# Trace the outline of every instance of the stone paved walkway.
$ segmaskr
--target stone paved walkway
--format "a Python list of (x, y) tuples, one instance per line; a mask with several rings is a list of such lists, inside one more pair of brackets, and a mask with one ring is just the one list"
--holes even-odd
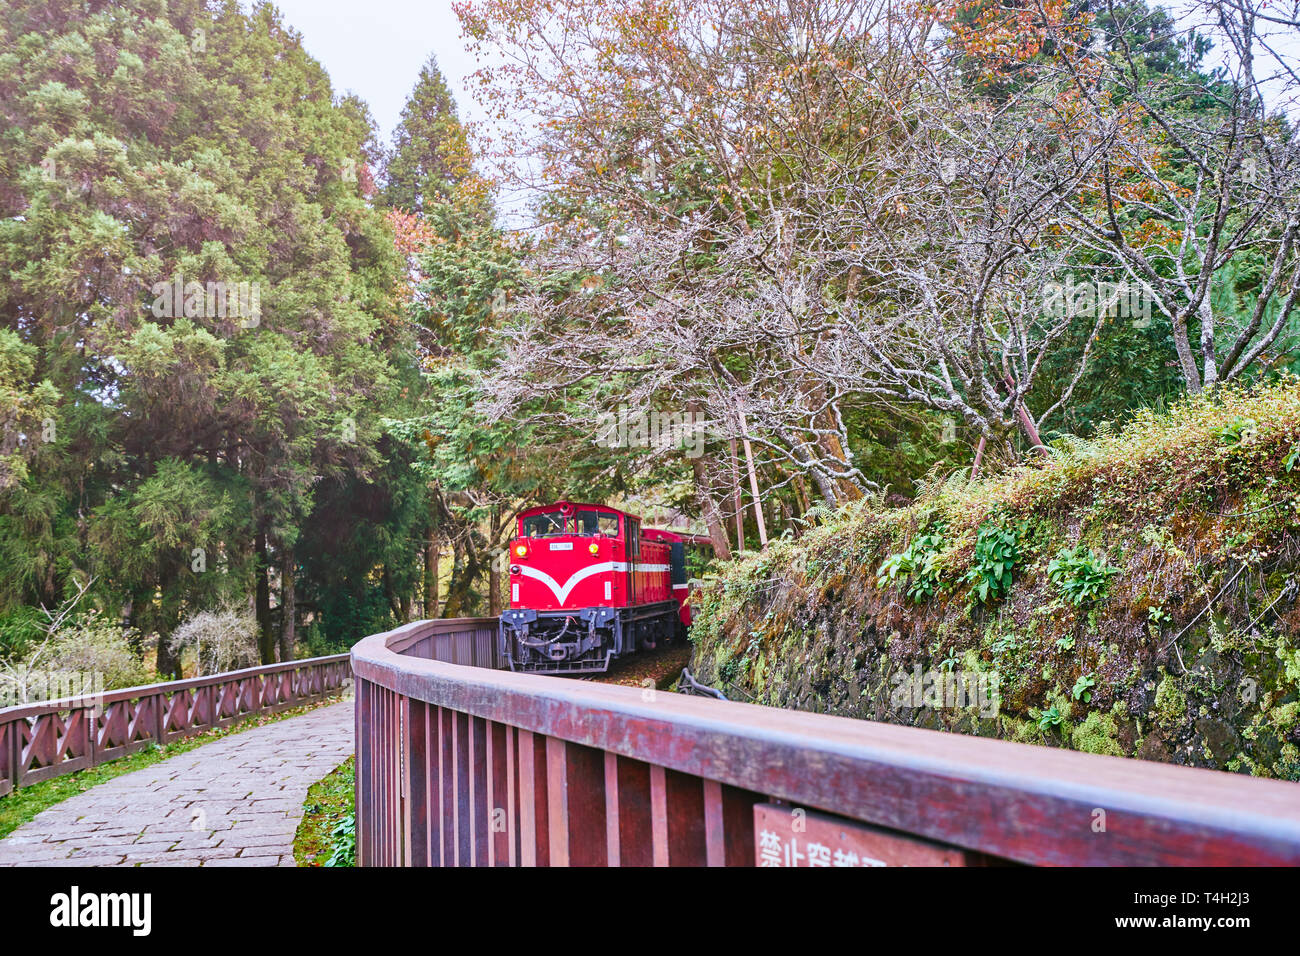
[(235, 734), (101, 784), (44, 811), (0, 841), (0, 866), (101, 866), (126, 865), (293, 866), (292, 844), (308, 788), (353, 753), (353, 700), (348, 700)]

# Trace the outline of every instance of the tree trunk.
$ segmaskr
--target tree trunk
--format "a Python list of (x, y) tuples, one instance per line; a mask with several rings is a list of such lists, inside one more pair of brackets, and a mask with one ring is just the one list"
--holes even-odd
[[(697, 454), (690, 457), (696, 495), (701, 507), (702, 516), (710, 537), (715, 556), (722, 560), (730, 560), (731, 554), (730, 545), (724, 522), (717, 504), (703, 454)], [(693, 401), (686, 404), (690, 421), (694, 424), (699, 421), (701, 410), (699, 403)], [(701, 442), (701, 453), (706, 445)]]
[(822, 468), (814, 464), (810, 466), (809, 472), (821, 495), (823, 501), (828, 509), (833, 511), (837, 509), (840, 503), (838, 487), (833, 478)]
[(440, 552), (441, 544), (437, 526), (432, 526), (429, 531), (424, 557), (424, 617), (429, 620), (438, 616), (438, 603)]
[(800, 509), (800, 516), (806, 515), (811, 508), (811, 504), (808, 495), (805, 481), (801, 475), (795, 473), (793, 482)]
[[(827, 457), (836, 462), (849, 462), (849, 457), (838, 435), (833, 429), (835, 421), (824, 421), (820, 423), (826, 427), (826, 432), (816, 438), (816, 446), (824, 453), (823, 462)], [(834, 502), (837, 507), (841, 502), (857, 500), (863, 497), (863, 489), (850, 478), (832, 478), (835, 487)], [(821, 417), (825, 419), (831, 418), (828, 412)]]
[(256, 585), (255, 589), (256, 615), (259, 628), (259, 649), (263, 665), (275, 663), (275, 639), (271, 620), (269, 580), (268, 579), (269, 565), (265, 530), (259, 525), (255, 535), (255, 563)]
[(406, 611), (395, 590), (388, 565), (385, 563), (382, 568), (382, 584), (389, 608), (395, 620), (400, 624), (407, 623)]
[(179, 656), (173, 652), (168, 642), (171, 635), (160, 633), (157, 647), (156, 668), (159, 678), (163, 680), (180, 680), (182, 676)]
[(52, 559), (47, 565), (42, 590), (42, 602), (45, 606), (54, 607), (59, 604), (59, 595), (57, 587), (56, 564)]
[(443, 608), (443, 617), (455, 617), (460, 615), (465, 601), (465, 593), (467, 589), (465, 583), (466, 574), (464, 564), (464, 547), (458, 536), (453, 540), (453, 565), (449, 583), (447, 598)]
[(762, 503), (751, 444), (747, 436), (747, 427), (744, 416), (743, 411), (738, 409), (738, 413), (742, 432), (742, 442), (753, 499), (753, 503), (760, 543), (760, 549), (765, 549), (767, 544), (767, 532), (762, 507)]
[[(1018, 422), (1031, 444), (1032, 449), (1047, 457), (1050, 454), (1042, 442), (1038, 431), (1023, 402), (1018, 402), (1015, 409), (1015, 413)], [(1014, 393), (1015, 383), (1008, 373), (1004, 377), (1004, 382), (1009, 391)]]
[(703, 518), (711, 540), (716, 557), (721, 560), (731, 560), (731, 553), (728, 535), (710, 486), (703, 456), (696, 456), (691, 459), (696, 494), (701, 506)]
[(736, 527), (737, 539), (737, 554), (743, 554), (745, 550), (744, 525), (742, 494), (736, 440), (730, 438), (729, 443), (733, 493), (733, 510)]
[(1203, 387), (1195, 356), (1192, 353), (1187, 326), (1190, 315), (1179, 314), (1172, 320), (1171, 329), (1178, 361), (1188, 392), (1193, 395), (1198, 394)]
[(1049, 452), (1042, 443), (1039, 433), (1033, 421), (1023, 403), (1017, 405), (1016, 414), (1022, 429), (1031, 443), (1032, 449), (1044, 456), (1048, 456)]
[(488, 598), (489, 616), (495, 617), (499, 615), (501, 610), (500, 591), (500, 575), (501, 565), (507, 553), (504, 548), (497, 550), (492, 546), (497, 540), (500, 529), (501, 510), (499, 505), (494, 505), (490, 510), (486, 539), (488, 546)]
[(294, 549), (290, 547), (283, 550), (281, 574), (281, 596), (282, 622), (280, 638), (280, 662), (292, 661), (296, 637), (296, 609), (295, 580), (296, 574)]
[(156, 653), (156, 669), (160, 678), (167, 679), (178, 679), (182, 677), (179, 657), (170, 647), (169, 640), (176, 627), (179, 614), (177, 590), (175, 584), (175, 571), (164, 568), (159, 580), (160, 606), (157, 622), (158, 642)]
[(126, 600), (121, 609), (121, 627), (130, 633), (128, 640), (130, 646), (135, 653), (143, 658), (145, 634), (137, 625), (137, 609), (145, 605), (145, 596), (133, 590), (127, 594)]
[(498, 556), (493, 555), (489, 563), (489, 616), (494, 617), (498, 616), (501, 610), (500, 599), (500, 573)]

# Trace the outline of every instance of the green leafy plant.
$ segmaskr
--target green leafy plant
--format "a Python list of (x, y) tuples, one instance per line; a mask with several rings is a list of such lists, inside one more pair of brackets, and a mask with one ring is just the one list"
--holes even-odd
[(973, 563), (963, 580), (972, 585), (971, 598), (973, 603), (986, 604), (1005, 595), (1012, 583), (1014, 569), (1020, 557), (1017, 536), (1014, 529), (1003, 528), (990, 524), (984, 524), (979, 530), (973, 557)]
[(1289, 474), (1300, 462), (1300, 442), (1297, 442), (1290, 450), (1286, 458), (1283, 463), (1284, 471)]
[(1223, 442), (1231, 447), (1235, 447), (1252, 442), (1259, 431), (1255, 419), (1240, 416), (1236, 416), (1225, 426), (1220, 430), (1219, 437)]
[(719, 662), (717, 666), (718, 680), (724, 683), (733, 683), (741, 676), (742, 658), (733, 656)]
[(1170, 615), (1166, 612), (1162, 606), (1153, 606), (1148, 609), (1148, 621), (1157, 626), (1170, 620)]
[(1041, 730), (1046, 731), (1054, 727), (1058, 727), (1063, 721), (1063, 716), (1055, 705), (1046, 710), (1042, 711), (1038, 719), (1038, 725)]
[(903, 551), (888, 556), (878, 569), (877, 586), (883, 587), (893, 584), (906, 584), (905, 593), (909, 600), (917, 604), (931, 597), (942, 588), (941, 571), (936, 560), (944, 545), (944, 528), (940, 524), (927, 533), (916, 536)]
[(1067, 635), (1057, 639), (1055, 643), (1062, 650), (1072, 650), (1075, 645), (1075, 635)]
[(1007, 632), (1001, 634), (992, 641), (991, 650), (995, 656), (1003, 657), (1017, 653), (1020, 649), (1018, 639), (1016, 634), (1012, 632)]
[(355, 866), (356, 845), (356, 819), (354, 813), (343, 817), (331, 830), (331, 835), (334, 839), (334, 850), (323, 866), (330, 867), (350, 867)]
[(1120, 572), (1120, 568), (1110, 565), (1104, 557), (1100, 557), (1087, 548), (1081, 546), (1074, 549), (1062, 550), (1048, 565), (1048, 578), (1070, 602), (1077, 606), (1099, 599), (1105, 594), (1112, 577)]
[(1084, 674), (1077, 679), (1071, 691), (1073, 698), (1088, 703), (1091, 699), (1092, 693), (1092, 689), (1095, 685), (1095, 679), (1092, 675)]

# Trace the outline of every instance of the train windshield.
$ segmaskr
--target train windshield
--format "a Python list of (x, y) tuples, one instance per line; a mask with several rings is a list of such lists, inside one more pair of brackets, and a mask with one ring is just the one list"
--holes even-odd
[(618, 515), (586, 509), (581, 509), (567, 519), (559, 510), (551, 511), (527, 516), (523, 520), (522, 532), (525, 537), (544, 537), (571, 534), (595, 536), (617, 537), (619, 533), (619, 520)]
[(523, 518), (523, 536), (528, 537), (542, 537), (566, 534), (564, 517), (558, 509), (554, 511), (531, 515)]
[(599, 535), (609, 537), (617, 537), (619, 530), (619, 524), (617, 515), (589, 510), (578, 510), (575, 515), (577, 534), (586, 535)]

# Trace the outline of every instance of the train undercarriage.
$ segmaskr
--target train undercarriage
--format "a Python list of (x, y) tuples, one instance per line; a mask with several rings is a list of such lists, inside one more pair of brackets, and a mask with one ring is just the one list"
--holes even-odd
[(573, 610), (543, 611), (528, 609), (508, 609), (502, 613), (499, 624), (499, 648), (512, 671), (548, 674), (581, 674), (606, 672), (612, 661), (638, 650), (655, 648), (661, 643), (677, 639), (682, 631), (678, 603), (672, 600), (634, 607), (592, 607)]

